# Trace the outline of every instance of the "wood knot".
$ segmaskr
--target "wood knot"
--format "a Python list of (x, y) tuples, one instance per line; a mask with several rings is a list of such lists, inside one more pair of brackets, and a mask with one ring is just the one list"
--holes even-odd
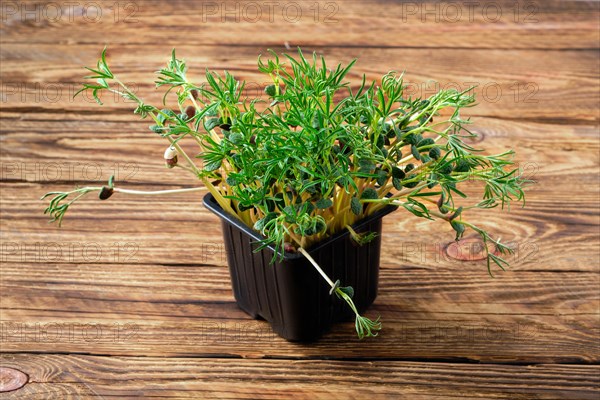
[(17, 390), (23, 387), (28, 381), (29, 377), (24, 373), (16, 369), (11, 368), (7, 367), (0, 367), (0, 392), (7, 392)]
[(478, 144), (484, 141), (486, 137), (486, 135), (483, 130), (477, 130), (473, 129), (470, 131), (478, 136), (472, 137), (468, 137), (464, 138), (465, 142), (471, 145)]
[[(471, 238), (469, 239), (463, 239), (457, 242), (455, 241), (448, 244), (445, 249), (446, 254), (451, 258), (462, 261), (476, 261), (485, 259), (486, 255), (485, 246), (481, 240), (477, 238)], [(493, 248), (493, 243), (490, 246), (490, 251), (495, 253), (495, 248)]]

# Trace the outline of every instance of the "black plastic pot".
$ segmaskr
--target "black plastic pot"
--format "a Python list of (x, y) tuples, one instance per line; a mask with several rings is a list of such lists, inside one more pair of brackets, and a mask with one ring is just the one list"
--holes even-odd
[[(354, 315), (345, 302), (329, 294), (330, 288), (305, 257), (297, 253), (285, 253), (283, 260), (271, 263), (274, 253), (274, 247), (268, 247), (256, 252), (257, 241), (262, 239), (261, 235), (221, 208), (210, 193), (204, 197), (204, 206), (221, 217), (225, 245), (235, 299), (239, 307), (254, 318), (262, 318), (269, 322), (275, 332), (287, 340), (296, 341), (310, 341), (318, 339), (335, 322), (353, 320)], [(346, 230), (316, 245), (308, 251), (330, 278), (341, 281), (342, 286), (352, 286), (354, 290), (354, 301), (360, 313), (370, 306), (377, 296), (381, 241), (382, 217), (395, 210), (396, 206), (388, 206), (352, 226), (358, 232), (374, 232), (378, 234), (376, 239), (362, 246), (357, 245)]]

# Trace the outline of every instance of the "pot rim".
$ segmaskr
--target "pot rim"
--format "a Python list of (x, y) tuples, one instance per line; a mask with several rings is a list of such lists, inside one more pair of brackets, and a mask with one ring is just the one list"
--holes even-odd
[[(203, 203), (205, 207), (222, 219), (233, 225), (247, 234), (256, 241), (264, 240), (264, 236), (245, 224), (239, 219), (223, 210), (211, 193), (207, 193), (203, 198)], [(352, 225), (352, 229), (359, 230), (363, 226), (368, 224), (373, 221), (379, 219), (396, 210), (399, 206), (391, 205), (386, 205), (385, 207)], [(317, 251), (335, 241), (349, 235), (349, 231), (345, 228), (344, 230), (314, 245), (306, 250), (309, 254)], [(284, 252), (283, 260), (292, 260), (305, 257), (300, 253), (296, 253)], [(278, 253), (272, 245), (265, 246), (275, 254)]]

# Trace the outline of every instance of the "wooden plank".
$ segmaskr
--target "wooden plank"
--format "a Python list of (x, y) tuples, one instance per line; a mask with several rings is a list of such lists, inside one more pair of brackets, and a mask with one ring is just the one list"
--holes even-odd
[(206, 45), (231, 46), (231, 51), (246, 46), (274, 47), (286, 44), (290, 46), (396, 47), (457, 48), (480, 48), (509, 49), (513, 48), (546, 49), (597, 48), (598, 4), (593, 1), (522, 1), (500, 0), (493, 3), (460, 1), (450, 2), (419, 1), (413, 2), (363, 1), (267, 2), (240, 1), (192, 2), (182, 0), (166, 2), (142, 1), (113, 4), (74, 5), (67, 2), (50, 2), (24, 1), (3, 7), (2, 24), (2, 43), (67, 43), (74, 47), (89, 43), (100, 44), (110, 43), (154, 45), (158, 43), (180, 43), (190, 41)]
[(216, 359), (131, 357), (98, 357), (78, 355), (56, 356), (17, 354), (2, 356), (2, 365), (21, 369), (30, 375), (30, 382), (22, 389), (5, 395), (7, 399), (19, 398), (38, 399), (51, 395), (55, 397), (80, 396), (110, 398), (155, 397), (167, 398), (270, 399), (289, 398), (293, 399), (308, 398), (315, 399), (342, 398), (386, 398), (407, 396), (411, 398), (468, 398), (513, 399), (531, 398), (548, 399), (596, 399), (599, 386), (597, 366), (574, 366), (548, 365), (518, 366), (376, 361), (372, 362), (309, 360), (303, 361), (281, 360)]
[[(348, 78), (357, 89), (364, 72), (368, 80), (380, 79), (383, 74), (391, 70), (406, 71), (407, 94), (428, 97), (441, 88), (453, 88), (465, 90), (476, 84), (475, 92), (480, 103), (477, 108), (470, 110), (471, 115), (498, 117), (511, 120), (529, 119), (594, 124), (599, 120), (596, 104), (599, 100), (599, 84), (595, 73), (600, 65), (600, 56), (596, 50), (581, 51), (483, 50), (441, 49), (433, 51), (426, 49), (351, 49), (335, 47), (323, 49), (330, 65), (339, 62), (346, 63), (357, 56), (360, 60)], [(107, 106), (103, 111), (90, 97), (72, 98), (87, 73), (81, 65), (94, 65), (101, 50), (101, 46), (90, 44), (75, 46), (54, 44), (41, 44), (26, 48), (19, 44), (3, 44), (3, 69), (0, 74), (3, 84), (3, 109), (20, 113), (47, 110), (62, 113), (93, 109), (93, 113), (102, 113), (109, 121), (111, 111), (131, 112), (132, 106), (120, 99), (105, 98)], [(262, 94), (262, 90), (268, 83), (265, 76), (257, 73), (256, 57), (266, 49), (258, 47), (241, 47), (225, 53), (218, 47), (181, 44), (177, 48), (179, 56), (185, 58), (190, 68), (189, 78), (200, 85), (205, 68), (221, 71), (228, 69), (239, 79), (248, 81), (247, 94), (253, 98)], [(114, 72), (146, 101), (152, 104), (161, 104), (163, 91), (154, 89), (154, 71), (162, 67), (170, 53), (164, 49), (142, 45), (116, 45), (110, 47), (108, 58)]]
[(367, 314), (381, 316), (385, 327), (378, 339), (359, 341), (354, 335), (352, 322), (338, 324), (318, 342), (308, 346), (287, 342), (273, 334), (265, 321), (253, 321), (236, 306), (231, 293), (228, 270), (225, 266), (88, 263), (82, 264), (10, 263), (2, 265), (2, 347), (5, 352), (71, 352), (110, 355), (220, 355), (250, 357), (299, 357), (417, 359), (473, 360), (483, 362), (598, 362), (600, 354), (597, 344), (600, 334), (598, 310), (600, 297), (597, 290), (600, 281), (597, 272), (535, 272), (521, 271), (504, 273), (493, 279), (475, 271), (472, 265), (443, 269), (385, 265), (381, 272), (379, 297)]

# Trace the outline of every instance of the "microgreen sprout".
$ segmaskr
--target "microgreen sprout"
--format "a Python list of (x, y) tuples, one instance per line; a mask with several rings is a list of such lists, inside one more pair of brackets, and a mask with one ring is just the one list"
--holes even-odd
[[(488, 156), (467, 141), (476, 135), (469, 130), (470, 120), (460, 113), (475, 104), (472, 88), (462, 91), (445, 89), (427, 98), (415, 98), (406, 94), (403, 74), (389, 72), (378, 82), (368, 83), (364, 76), (356, 88), (346, 78), (356, 60), (329, 69), (324, 58), (314, 53), (307, 59), (300, 49), (296, 56), (278, 54), (270, 50), (268, 59), (258, 57), (258, 70), (268, 76), (270, 83), (265, 89), (266, 99), (247, 99), (244, 95), (245, 84), (227, 72), (220, 74), (206, 70), (202, 84), (191, 83), (187, 75), (187, 64), (173, 52), (166, 66), (157, 72), (156, 87), (166, 88), (161, 107), (146, 104), (114, 75), (106, 62), (106, 48), (81, 91), (89, 91), (100, 105), (102, 92), (116, 93), (135, 103), (134, 113), (153, 122), (149, 130), (170, 142), (164, 157), (167, 167), (183, 169), (199, 178), (202, 187), (155, 192), (141, 192), (108, 186), (80, 188), (69, 192), (52, 192), (43, 197), (53, 196), (46, 211), (59, 225), (71, 205), (89, 192), (98, 191), (103, 199), (117, 192), (129, 194), (161, 194), (208, 189), (223, 209), (264, 235), (257, 249), (272, 245), (276, 251), (275, 257), (283, 257), (286, 251), (297, 251), (306, 257), (332, 288), (332, 294), (347, 302), (356, 315), (356, 331), (360, 338), (376, 335), (382, 323), (360, 316), (352, 300), (353, 289), (331, 280), (308, 254), (314, 244), (346, 229), (357, 245), (363, 245), (374, 239), (375, 233), (354, 231), (353, 225), (387, 205), (397, 205), (417, 217), (447, 222), (459, 241), (469, 228), (481, 236), (484, 245), (489, 273), (493, 264), (503, 269), (509, 264), (501, 257), (512, 252), (510, 248), (463, 218), (466, 212), (478, 208), (508, 207), (514, 201), (524, 204), (523, 186), (528, 182), (513, 164), (513, 151)], [(482, 198), (471, 204), (462, 189), (469, 182), (483, 185)], [(179, 144), (182, 139), (194, 141), (199, 147), (198, 153), (188, 155)], [(167, 107), (172, 96), (176, 107)]]

